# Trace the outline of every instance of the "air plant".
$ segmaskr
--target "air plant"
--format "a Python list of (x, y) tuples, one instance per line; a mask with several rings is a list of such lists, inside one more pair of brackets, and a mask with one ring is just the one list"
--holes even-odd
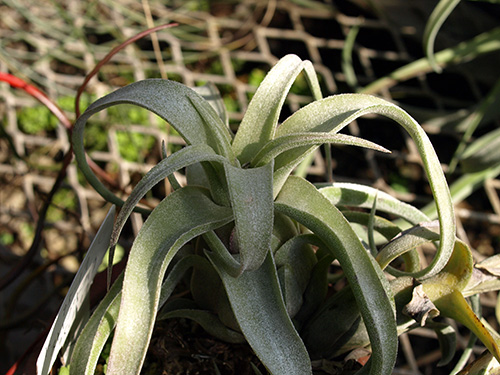
[[(64, 347), (71, 374), (93, 374), (105, 342), (113, 334), (107, 374), (140, 374), (156, 320), (182, 316), (196, 321), (212, 335), (228, 342), (247, 342), (271, 374), (312, 374), (311, 358), (332, 358), (359, 347), (370, 348), (370, 359), (360, 372), (384, 375), (392, 373), (396, 360), (399, 334), (425, 324), (437, 331), (443, 345), (443, 362), (449, 361), (454, 354), (449, 325), (431, 321), (438, 314), (453, 318), (470, 328), (499, 360), (498, 346), (464, 299), (464, 291), (472, 290), (469, 283), (473, 267), (470, 249), (456, 238), (453, 208), (448, 186), (436, 153), (423, 129), (408, 113), (388, 101), (366, 94), (343, 94), (323, 98), (312, 63), (288, 54), (273, 67), (257, 90), (235, 135), (229, 129), (225, 110), (212, 85), (208, 87), (208, 101), (192, 89), (173, 81), (152, 78), (125, 86), (91, 104), (77, 121), (73, 131), (73, 146), (78, 165), (90, 184), (113, 206), (70, 289), (39, 358), (39, 374), (47, 374), (59, 350)], [(352, 121), (369, 113), (384, 116), (402, 126), (416, 142), (434, 199), (439, 220), (433, 221), (418, 209), (370, 187), (357, 184), (334, 183), (315, 185), (293, 173), (322, 144), (354, 145), (388, 153), (386, 149), (367, 140), (339, 133)], [(187, 146), (164, 158), (145, 175), (124, 202), (108, 190), (89, 167), (84, 152), (84, 126), (94, 114), (121, 103), (143, 107), (161, 117), (183, 137)], [(129, 253), (126, 268), (90, 316), (85, 313), (85, 299), (92, 279), (108, 247), (111, 258), (123, 227), (134, 209), (148, 216)], [(279, 115), (292, 84), (303, 71), (315, 100), (278, 124)], [(137, 205), (147, 192), (167, 177), (174, 189), (151, 212)], [(337, 279), (345, 280), (345, 288), (327, 297), (330, 268), (334, 260), (342, 267)], [(190, 275), (191, 300), (169, 300), (176, 283)], [(425, 242), (436, 243), (436, 254), (428, 266), (423, 269), (416, 248)], [(182, 169), (188, 182), (182, 186), (173, 175)], [(389, 266), (401, 258), (399, 266)], [(120, 208), (115, 219), (115, 206)], [(76, 333), (68, 334), (72, 326)]]

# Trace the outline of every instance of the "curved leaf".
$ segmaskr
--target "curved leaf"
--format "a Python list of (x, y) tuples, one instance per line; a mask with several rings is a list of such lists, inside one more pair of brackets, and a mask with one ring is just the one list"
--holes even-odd
[(303, 61), (296, 55), (287, 55), (281, 59), (270, 71), (259, 86), (253, 97), (243, 118), (233, 142), (233, 150), (242, 164), (249, 163), (254, 156), (269, 140), (273, 139), (282, 107), (291, 86), (300, 72), (304, 70), (315, 99), (319, 99), (322, 97), (320, 88), (317, 77), (311, 62), (307, 60)]
[(444, 366), (451, 362), (456, 352), (457, 343), (455, 330), (452, 326), (448, 324), (431, 321), (431, 322), (426, 323), (426, 327), (430, 328), (434, 330), (437, 336), (442, 356), (440, 360), (437, 364), (437, 366)]
[(117, 279), (102, 301), (101, 301), (82, 331), (78, 338), (70, 363), (70, 375), (94, 375), (99, 357), (111, 333), (115, 327), (121, 300), (121, 290), (123, 282), (123, 272)]
[(237, 278), (232, 277), (224, 271), (224, 267), (220, 262), (216, 254), (207, 252), (207, 256), (211, 260), (222, 279), (234, 313), (245, 337), (256, 354), (272, 375), (284, 374), (297, 375), (312, 374), (311, 363), (306, 349), (287, 313), (282, 297), (272, 256), (269, 252), (264, 262), (258, 270), (245, 272)]
[[(378, 254), (376, 258), (382, 269), (384, 269), (395, 259), (405, 253), (410, 251), (423, 244), (431, 241), (435, 241), (439, 240), (439, 226), (436, 220), (433, 222), (425, 222), (411, 228), (402, 232), (383, 247)], [(411, 273), (398, 271), (398, 276), (411, 276)]]
[(111, 235), (115, 212), (115, 206), (112, 206), (103, 222), (90, 246), (88, 251), (72, 283), (47, 337), (37, 360), (37, 373), (45, 375), (49, 372), (59, 351), (64, 343), (69, 333), (79, 309), (81, 308), (88, 294), (90, 287), (105, 254), (109, 247), (109, 242)]
[[(360, 313), (351, 288), (346, 287), (327, 299), (311, 318), (306, 322), (301, 332), (301, 335), (313, 359), (322, 358), (330, 358), (344, 353), (343, 347), (353, 336), (359, 327), (361, 322)], [(350, 346), (347, 350), (354, 349)]]
[[(387, 240), (391, 240), (401, 233), (401, 229), (388, 220), (375, 215), (373, 218), (373, 230), (378, 233), (379, 233)], [(411, 250), (406, 252), (401, 252), (405, 265), (405, 275), (409, 275), (420, 270), (420, 257), (416, 250), (409, 249)], [(369, 223), (371, 214), (355, 211), (347, 211), (343, 210), (342, 213), (350, 223), (357, 223), (367, 227)], [(386, 265), (388, 264), (379, 254), (376, 258), (381, 268), (386, 270), (390, 274), (394, 276), (401, 276), (401, 271), (398, 270)], [(397, 253), (396, 247), (394, 253)], [(440, 238), (436, 235), (438, 240)], [(383, 251), (384, 247), (380, 250)]]
[(290, 317), (294, 317), (301, 307), (303, 303), (303, 296), (309, 282), (313, 268), (317, 261), (315, 254), (310, 245), (315, 240), (316, 236), (307, 234), (294, 237), (283, 244), (275, 253), (275, 260), (282, 292), (286, 307)]
[[(441, 228), (440, 244), (436, 255), (429, 266), (417, 273), (416, 277), (422, 278), (434, 276), (444, 267), (452, 253), (455, 236), (455, 219), (449, 189), (443, 172), (435, 151), (427, 135), (420, 125), (409, 115), (405, 111), (393, 104), (382, 99), (362, 94), (342, 94), (316, 101), (297, 111), (284, 122), (277, 130), (277, 136), (306, 131), (316, 132), (320, 131), (337, 132), (352, 121), (365, 114), (380, 114), (397, 122), (405, 129), (415, 142), (423, 163), (434, 196)], [(274, 194), (278, 193), (281, 186), (291, 171), (308, 151), (307, 147), (290, 150), (280, 155), (275, 159)]]
[[(78, 338), (71, 360), (70, 374), (77, 374), (94, 375), (97, 363), (103, 348), (112, 331), (115, 327), (118, 316), (122, 293), (121, 292), (124, 274), (122, 273), (113, 285), (94, 312)], [(163, 282), (158, 308), (162, 307), (173, 291), (175, 287), (188, 269), (192, 267), (202, 267), (206, 266), (211, 267), (210, 263), (204, 258), (194, 255), (187, 255), (181, 259), (176, 263)]]
[(500, 350), (495, 340), (486, 328), (477, 317), (461, 293), (458, 290), (454, 289), (433, 301), (437, 308), (441, 311), (443, 315), (453, 319), (461, 323), (474, 333), (488, 349), (495, 358), (500, 361)]
[(180, 247), (191, 239), (197, 236), (226, 224), (232, 220), (232, 212), (230, 208), (216, 205), (207, 196), (208, 192), (204, 189), (196, 187), (186, 187), (175, 191), (164, 199), (155, 209), (146, 221), (138, 235), (130, 252), (124, 279), (122, 297), (116, 330), (112, 345), (107, 373), (113, 375), (139, 374), (147, 349), (153, 328), (160, 297), (161, 284), (166, 268)]
[(220, 92), (215, 84), (209, 82), (202, 86), (198, 86), (192, 87), (192, 90), (199, 94), (201, 96), (210, 104), (225, 125), (228, 127), (229, 122), (227, 110), (225, 106), (224, 101), (221, 96)]
[(327, 295), (328, 289), (328, 272), (334, 259), (329, 253), (318, 260), (311, 271), (310, 280), (303, 297), (303, 303), (299, 311), (294, 318), (297, 322), (305, 324), (309, 322), (310, 318), (318, 309), (324, 301)]
[(139, 81), (119, 89), (92, 103), (76, 122), (73, 132), (72, 139), (75, 155), (81, 171), (92, 186), (108, 201), (121, 206), (124, 202), (118, 198), (99, 181), (87, 163), (84, 148), (84, 130), (87, 120), (93, 115), (106, 108), (120, 104), (130, 104), (142, 107), (156, 114), (169, 123), (185, 139), (188, 144), (205, 144), (209, 146), (219, 154), (227, 158), (232, 163), (236, 163), (230, 144), (231, 138), (227, 129), (213, 109), (205, 100), (188, 87), (173, 81), (158, 79), (148, 79), (150, 80)]
[(377, 202), (377, 210), (397, 216), (402, 218), (414, 225), (419, 223), (429, 221), (429, 218), (419, 210), (413, 206), (403, 202), (384, 192), (371, 187), (352, 183), (334, 183), (329, 186), (319, 188), (319, 190), (330, 202), (336, 206), (349, 206), (370, 209), (373, 205), (376, 198)]
[(425, 27), (423, 38), (423, 41), (425, 53), (430, 65), (435, 72), (441, 72), (441, 68), (437, 65), (434, 54), (434, 45), (435, 39), (442, 25), (451, 13), (460, 2), (460, 0), (440, 0), (434, 9), (429, 18)]
[(178, 151), (163, 159), (150, 170), (137, 184), (123, 205), (116, 219), (111, 240), (111, 246), (115, 246), (125, 223), (135, 207), (148, 191), (150, 190), (158, 183), (174, 172), (180, 169), (202, 161), (215, 161), (223, 163), (228, 160), (218, 155), (208, 146), (203, 144), (188, 146)]
[(227, 162), (227, 159), (215, 153), (209, 146), (202, 144), (188, 146), (163, 159), (150, 170), (136, 185), (124, 204), (116, 218), (110, 242), (110, 248), (108, 264), (108, 280), (110, 280), (111, 276), (114, 253), (114, 249), (124, 225), (135, 207), (148, 191), (154, 187), (159, 182), (172, 174), (179, 169), (204, 161), (217, 161), (221, 163)]
[(251, 164), (255, 166), (260, 166), (268, 163), (282, 153), (291, 149), (306, 146), (326, 144), (337, 144), (363, 147), (387, 153), (391, 152), (385, 148), (374, 143), (361, 138), (342, 134), (319, 133), (296, 133), (289, 135), (276, 138), (265, 145), (252, 161)]
[(349, 224), (336, 207), (332, 204), (308, 182), (300, 178), (292, 176), (286, 182), (276, 200), (275, 205), (276, 210), (293, 218), (314, 232), (327, 246), (332, 255), (338, 259), (348, 279), (368, 331), (373, 351), (370, 374), (391, 374), (396, 359), (398, 342), (393, 297), (387, 282), (381, 270), (374, 260), (366, 251)]

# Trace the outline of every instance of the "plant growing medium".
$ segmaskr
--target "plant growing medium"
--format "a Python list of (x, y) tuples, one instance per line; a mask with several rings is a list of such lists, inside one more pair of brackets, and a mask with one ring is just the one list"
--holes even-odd
[[(493, 357), (500, 360), (500, 352), (493, 336), (475, 315), (465, 298), (477, 293), (479, 286), (471, 277), (473, 266), (470, 249), (455, 237), (455, 223), (451, 197), (438, 158), (425, 132), (405, 111), (390, 102), (365, 94), (345, 94), (323, 98), (312, 63), (288, 54), (277, 63), (259, 86), (235, 135), (229, 130), (225, 109), (212, 86), (203, 87), (205, 99), (196, 91), (174, 81), (154, 79), (132, 83), (92, 103), (77, 121), (73, 133), (73, 148), (81, 171), (96, 190), (113, 205), (73, 283), (39, 357), (38, 373), (47, 374), (61, 348), (72, 374), (93, 374), (106, 341), (113, 335), (106, 374), (140, 374), (156, 320), (178, 317), (193, 319), (215, 337), (232, 343), (247, 342), (271, 374), (312, 374), (311, 360), (338, 357), (357, 348), (369, 348), (371, 356), (361, 373), (390, 375), (396, 363), (398, 335), (425, 324), (437, 332), (443, 353), (442, 365), (454, 358), (454, 331), (448, 323), (432, 321), (437, 314), (462, 322), (484, 343)], [(360, 184), (334, 183), (314, 185), (293, 172), (322, 143), (360, 146), (383, 152), (389, 151), (369, 141), (339, 133), (352, 121), (366, 114), (382, 115), (401, 125), (416, 142), (434, 198), (439, 220), (432, 221), (423, 212), (382, 192)], [(84, 129), (91, 116), (107, 108), (124, 103), (146, 108), (168, 122), (186, 141), (187, 146), (163, 159), (144, 176), (124, 202), (99, 181), (87, 163), (84, 150)], [(86, 313), (86, 296), (92, 279), (108, 247), (112, 265), (113, 251), (125, 222), (134, 210), (149, 215), (133, 244), (124, 271), (92, 314)], [(293, 82), (302, 71), (316, 100), (290, 116), (278, 126), (280, 111)], [(153, 186), (168, 177), (173, 189), (151, 213), (136, 205)], [(327, 299), (330, 264), (338, 260), (347, 286)], [(192, 300), (169, 299), (176, 284), (189, 274)], [(428, 266), (422, 268), (416, 247), (429, 242), (436, 244), (436, 254)], [(174, 177), (174, 171), (185, 170), (187, 184), (182, 187)]]

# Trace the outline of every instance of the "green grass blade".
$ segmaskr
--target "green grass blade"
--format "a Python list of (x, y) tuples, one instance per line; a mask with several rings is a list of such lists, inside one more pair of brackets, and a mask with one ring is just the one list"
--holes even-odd
[[(500, 173), (500, 165), (477, 172), (464, 174), (450, 185), (450, 193), (454, 204), (460, 203), (478, 189), (484, 186), (485, 181), (489, 179), (496, 178)], [(421, 209), (424, 214), (430, 218), (433, 219), (437, 217), (437, 211), (435, 203), (430, 203)]]
[(495, 129), (477, 139), (468, 146), (460, 157), (461, 161), (460, 162), (462, 173), (474, 173), (489, 168), (493, 168), (500, 164), (500, 129)]
[[(493, 52), (500, 49), (500, 28), (496, 28), (479, 35), (470, 40), (463, 42), (452, 48), (448, 48), (435, 54), (435, 60), (437, 65), (441, 67), (453, 64), (458, 64), (472, 60), (480, 55)], [(391, 87), (401, 81), (405, 81), (415, 77), (433, 71), (432, 66), (427, 58), (422, 58), (397, 69), (387, 76), (379, 79), (359, 91), (366, 94), (372, 94)]]
[(260, 85), (250, 103), (238, 130), (233, 142), (233, 150), (242, 164), (249, 162), (253, 157), (269, 140), (273, 139), (282, 107), (288, 93), (294, 81), (300, 72), (304, 70), (309, 83), (316, 99), (321, 98), (321, 92), (316, 74), (310, 61), (302, 61), (297, 55), (287, 55), (281, 59), (271, 70)]
[(197, 236), (226, 224), (232, 220), (232, 210), (227, 207), (218, 206), (211, 201), (206, 190), (198, 187), (186, 187), (175, 191), (164, 199), (155, 209), (146, 221), (138, 235), (130, 252), (125, 273), (119, 316), (110, 355), (107, 375), (119, 375), (139, 374), (144, 360), (153, 328), (160, 297), (161, 285), (166, 268), (181, 246), (191, 239)]
[(441, 68), (436, 63), (434, 52), (434, 43), (437, 35), (442, 25), (461, 0), (440, 0), (429, 17), (424, 31), (423, 40), (424, 50), (430, 65), (435, 72), (441, 72)]
[(475, 131), (481, 123), (491, 116), (495, 117), (495, 114), (499, 115), (500, 99), (500, 79), (499, 79), (484, 99), (481, 100), (477, 108), (459, 123), (456, 127), (465, 128), (465, 131), (461, 140), (449, 164), (448, 174), (453, 173), (457, 164), (459, 159), (462, 159), (467, 145)]
[(283, 187), (275, 202), (275, 209), (280, 212), (296, 220), (311, 230), (323, 240), (334, 257), (338, 259), (349, 281), (369, 334), (373, 352), (370, 373), (383, 375), (391, 373), (396, 359), (398, 342), (397, 337), (397, 331), (392, 294), (384, 275), (374, 260), (365, 249), (347, 221), (336, 207), (331, 204), (313, 185), (303, 179), (291, 176)]
[(352, 90), (358, 87), (358, 82), (355, 71), (352, 57), (356, 38), (358, 34), (360, 29), (359, 25), (353, 25), (350, 29), (345, 39), (344, 46), (342, 50), (342, 57), (341, 64), (342, 70), (344, 74), (346, 82)]
[(305, 347), (294, 327), (286, 311), (277, 277), (275, 265), (270, 252), (259, 269), (245, 272), (237, 278), (232, 277), (224, 271), (224, 267), (214, 253), (207, 253), (222, 279), (234, 313), (246, 339), (256, 354), (271, 374), (279, 375), (283, 374), (292, 375), (299, 375), (312, 374), (310, 359)]
[(247, 270), (254, 270), (260, 267), (271, 247), (274, 214), (272, 190), (273, 162), (262, 167), (246, 169), (225, 165), (231, 203), (234, 214), (237, 245), (240, 256), (241, 266), (240, 272)]
[[(124, 203), (119, 199), (99, 181), (87, 163), (84, 148), (84, 134), (85, 124), (91, 116), (109, 107), (121, 104), (130, 104), (145, 108), (158, 115), (166, 121), (185, 139), (188, 144), (207, 144), (220, 155), (227, 157), (230, 162), (236, 162), (230, 145), (231, 137), (227, 128), (211, 106), (202, 98), (192, 90), (181, 84), (173, 81), (157, 79), (151, 79), (134, 83), (117, 90), (91, 104), (75, 123), (72, 139), (76, 158), (82, 172), (93, 187), (108, 201), (120, 206)], [(200, 112), (211, 115), (207, 118), (200, 116)]]

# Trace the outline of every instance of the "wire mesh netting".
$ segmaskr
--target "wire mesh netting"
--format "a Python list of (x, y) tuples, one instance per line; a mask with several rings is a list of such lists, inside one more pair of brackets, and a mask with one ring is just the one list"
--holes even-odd
[[(153, 25), (172, 22), (179, 25), (143, 39), (119, 52), (90, 83), (83, 98), (84, 105), (127, 83), (147, 78), (167, 77), (192, 87), (211, 82), (218, 87), (229, 111), (230, 126), (235, 130), (259, 82), (280, 57), (292, 52), (313, 62), (325, 95), (355, 91), (421, 57), (423, 28), (435, 2), (392, 2), (338, 1), (246, 0), (234, 2), (184, 1), (60, 1), (1, 0), (0, 5), (0, 71), (7, 71), (41, 88), (73, 118), (74, 97), (86, 74), (117, 44)], [(40, 206), (54, 184), (63, 154), (70, 149), (69, 136), (45, 108), (21, 91), (0, 82), (0, 114), (3, 134), (0, 140), (0, 240), (2, 262), (7, 266), (30, 247)], [(430, 134), (445, 169), (459, 141), (456, 124), (470, 113), (491, 87), (499, 54), (475, 61), (475, 66), (465, 63), (451, 67), (441, 74), (423, 72), (401, 82), (383, 86), (374, 93), (399, 104), (419, 120)], [(324, 162), (324, 152), (318, 151), (308, 173), (312, 180), (361, 181), (421, 206), (431, 200), (418, 153), (408, 136), (394, 125), (369, 116), (351, 124), (348, 132), (367, 138), (392, 150), (390, 155), (344, 148), (334, 150), (332, 166)], [(94, 117), (86, 130), (86, 145), (90, 156), (102, 171), (102, 177), (115, 193), (126, 196), (135, 184), (161, 157), (161, 141), (166, 141), (170, 153), (183, 145), (182, 138), (155, 116), (136, 108), (124, 106)], [(78, 258), (106, 214), (106, 203), (84, 180), (74, 163), (69, 168), (62, 188), (56, 195), (45, 225), (42, 257), (53, 260), (70, 252)], [(500, 234), (499, 181), (492, 179), (477, 193), (457, 207), (462, 238), (471, 243), (479, 259), (494, 252)], [(496, 15), (483, 6), (462, 4), (438, 40), (438, 49), (450, 46), (488, 29), (497, 22)], [(396, 373), (418, 374), (419, 369), (431, 369), (440, 356), (439, 347), (423, 356), (408, 342), (430, 335), (423, 329), (401, 339), (403, 356)], [(287, 99), (283, 119), (312, 100), (304, 78), (300, 76)], [(169, 187), (165, 182), (145, 202), (153, 208)], [(2, 357), (0, 362), (10, 363), (17, 355), (13, 342), (5, 340), (7, 358)], [(483, 305), (488, 309), (496, 305), (495, 295), (485, 295)], [(141, 216), (134, 215), (130, 229), (136, 233), (142, 223)], [(466, 29), (455, 26), (472, 19), (478, 21)], [(76, 262), (67, 261), (66, 267), (74, 272)], [(30, 302), (22, 299), (17, 303), (31, 308)], [(464, 347), (466, 339), (460, 335), (459, 344)], [(485, 126), (496, 127), (494, 121)], [(57, 301), (57, 295), (48, 300)]]

